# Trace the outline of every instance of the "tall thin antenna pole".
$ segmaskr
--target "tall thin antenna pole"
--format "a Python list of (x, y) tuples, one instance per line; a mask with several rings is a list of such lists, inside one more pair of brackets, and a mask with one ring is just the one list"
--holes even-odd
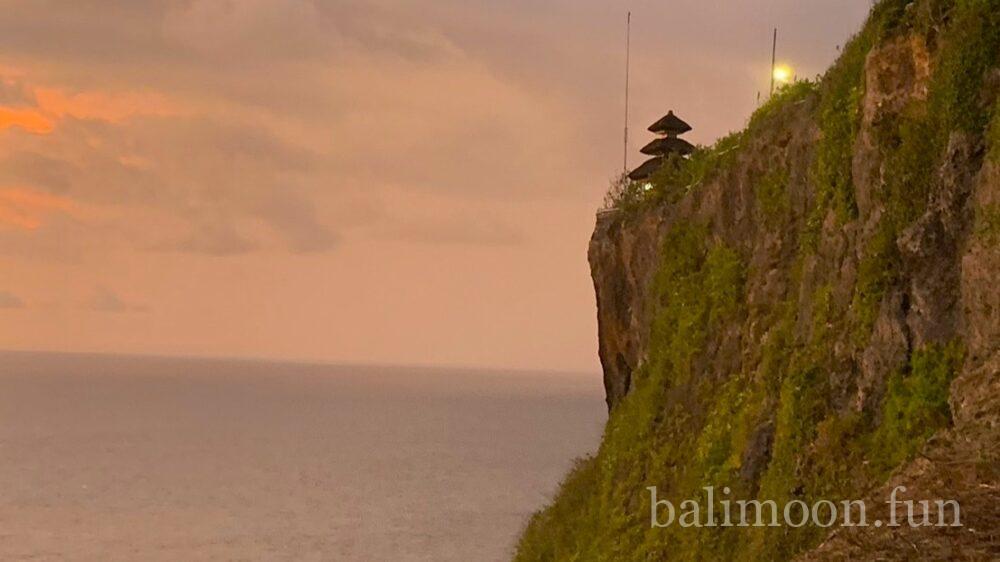
[(770, 90), (769, 97), (773, 95), (774, 91), (775, 81), (776, 53), (776, 49), (778, 29), (776, 27), (774, 31), (772, 49), (772, 60), (771, 69), (770, 86)]
[(624, 173), (628, 173), (629, 125), (630, 66), (630, 33), (631, 11), (627, 12), (626, 54), (625, 85), (625, 115), (624, 138), (624, 150), (623, 165)]

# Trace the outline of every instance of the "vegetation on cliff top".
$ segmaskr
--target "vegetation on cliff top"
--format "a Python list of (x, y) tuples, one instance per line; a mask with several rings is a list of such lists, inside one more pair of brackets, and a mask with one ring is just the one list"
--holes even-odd
[[(648, 357), (634, 374), (630, 392), (613, 410), (597, 455), (579, 462), (549, 507), (532, 517), (518, 547), (517, 560), (785, 560), (814, 546), (827, 534), (821, 527), (650, 528), (648, 486), (678, 506), (683, 499), (705, 500), (702, 486), (729, 487), (733, 498), (805, 502), (861, 497), (916, 454), (932, 434), (950, 423), (949, 386), (965, 359), (961, 342), (937, 342), (913, 350), (889, 375), (870, 405), (858, 408), (845, 405), (845, 390), (856, 390), (857, 367), (837, 358), (830, 342), (847, 340), (858, 352), (868, 346), (879, 309), (901, 284), (898, 236), (920, 216), (939, 187), (937, 172), (955, 132), (985, 141), (994, 159), (1000, 151), (1000, 105), (981, 103), (986, 76), (1000, 61), (1000, 0), (884, 0), (876, 5), (865, 28), (846, 46), (841, 57), (818, 83), (803, 82), (786, 89), (755, 113), (747, 128), (664, 168), (649, 186), (635, 187), (617, 202), (627, 216), (653, 205), (673, 202), (726, 173), (755, 136), (791, 104), (818, 95), (815, 118), (820, 132), (808, 179), (812, 196), (808, 215), (797, 224), (798, 256), (781, 267), (790, 287), (783, 301), (755, 310), (745, 302), (750, 260), (702, 224), (680, 221), (669, 229), (648, 304), (652, 317)], [(853, 292), (838, 299), (833, 287), (835, 268), (806, 280), (805, 263), (815, 259), (827, 226), (861, 223), (852, 160), (861, 127), (865, 62), (873, 48), (909, 34), (924, 39), (932, 56), (928, 95), (874, 126), (873, 135), (884, 166), (883, 180), (871, 195), (881, 210), (864, 239)], [(787, 169), (778, 166), (752, 179), (759, 217), (769, 228), (784, 225), (789, 212)], [(995, 238), (998, 230), (995, 206), (977, 210), (976, 235)], [(727, 349), (743, 350), (737, 373), (719, 369)], [(759, 341), (747, 341), (749, 333), (765, 334)]]

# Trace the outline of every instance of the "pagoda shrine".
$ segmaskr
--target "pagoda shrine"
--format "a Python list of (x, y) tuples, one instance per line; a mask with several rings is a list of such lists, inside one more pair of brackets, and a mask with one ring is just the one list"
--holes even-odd
[(641, 149), (642, 153), (653, 157), (645, 162), (629, 174), (629, 179), (633, 181), (642, 181), (647, 179), (659, 170), (667, 160), (670, 155), (675, 154), (685, 157), (690, 155), (696, 147), (678, 136), (692, 130), (692, 127), (670, 111), (668, 114), (649, 127), (649, 131), (660, 136)]

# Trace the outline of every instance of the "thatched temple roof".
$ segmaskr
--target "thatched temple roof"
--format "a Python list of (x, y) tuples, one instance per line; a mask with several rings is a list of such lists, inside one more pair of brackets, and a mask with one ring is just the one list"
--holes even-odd
[(691, 126), (676, 116), (671, 109), (668, 114), (647, 129), (651, 132), (670, 136), (674, 136), (682, 134), (692, 130)]
[(660, 157), (654, 157), (656, 158), (649, 159), (629, 174), (629, 179), (633, 181), (641, 181), (647, 179), (659, 170), (663, 166), (664, 158)]
[(655, 139), (640, 150), (644, 154), (658, 156), (665, 156), (671, 154), (679, 154), (685, 156), (690, 154), (696, 149), (692, 144), (682, 139), (675, 137), (667, 137)]
[(667, 115), (649, 127), (650, 131), (661, 136), (648, 144), (641, 149), (641, 153), (654, 156), (632, 171), (627, 177), (633, 181), (644, 181), (660, 170), (666, 161), (668, 156), (675, 154), (685, 157), (694, 152), (695, 146), (677, 136), (693, 129), (691, 126), (679, 118), (671, 110)]

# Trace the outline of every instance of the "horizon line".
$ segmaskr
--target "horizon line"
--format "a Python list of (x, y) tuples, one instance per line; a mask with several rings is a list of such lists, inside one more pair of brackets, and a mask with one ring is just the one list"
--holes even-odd
[(45, 355), (105, 358), (174, 360), (178, 361), (193, 360), (212, 362), (237, 362), (316, 367), (350, 367), (372, 369), (411, 369), (449, 371), (472, 371), (486, 373), (531, 374), (563, 376), (603, 376), (600, 369), (592, 371), (563, 369), (522, 368), (459, 364), (403, 363), (348, 360), (298, 358), (283, 358), (263, 356), (241, 356), (213, 354), (121, 352), (97, 351), (76, 351), (33, 349), (16, 349), (0, 348), (0, 355)]

